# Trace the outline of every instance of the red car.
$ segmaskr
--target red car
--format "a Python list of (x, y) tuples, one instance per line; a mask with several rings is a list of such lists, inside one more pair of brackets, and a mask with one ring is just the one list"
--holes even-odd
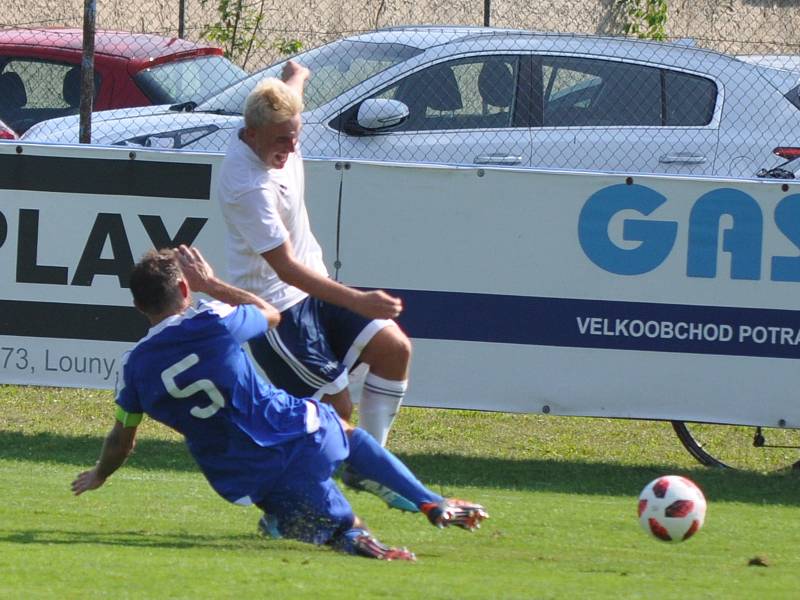
[[(159, 104), (174, 104), (192, 101), (197, 103), (245, 77), (247, 73), (224, 57), (221, 48), (199, 45), (183, 39), (144, 34), (97, 30), (95, 40), (95, 94), (93, 110), (101, 110)], [(82, 39), (81, 29), (0, 29), (0, 119), (20, 135), (34, 124), (43, 120), (78, 113), (80, 98)]]
[(13, 140), (18, 139), (18, 135), (0, 119), (0, 140)]

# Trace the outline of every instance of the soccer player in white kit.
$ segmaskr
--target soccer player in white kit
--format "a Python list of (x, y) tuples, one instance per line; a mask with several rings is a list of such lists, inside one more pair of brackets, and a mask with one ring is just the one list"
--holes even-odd
[[(360, 362), (369, 366), (359, 407), (359, 424), (383, 446), (406, 391), (411, 351), (410, 341), (393, 320), (402, 310), (402, 301), (380, 290), (364, 291), (344, 286), (329, 277), (323, 262), (321, 249), (311, 231), (304, 199), (304, 171), (299, 147), (303, 88), (311, 72), (291, 60), (284, 68), (282, 81), (273, 77), (259, 83), (246, 100), (244, 111), (245, 125), (232, 139), (218, 177), (218, 196), (227, 228), (228, 273), (233, 284), (260, 296), (281, 311), (281, 325), (249, 343), (254, 358), (276, 386), (300, 397), (309, 396), (332, 404), (340, 416), (349, 422), (353, 407), (348, 389), (349, 373)], [(414, 503), (348, 470), (342, 476), (347, 485), (375, 493), (394, 508), (416, 512)]]

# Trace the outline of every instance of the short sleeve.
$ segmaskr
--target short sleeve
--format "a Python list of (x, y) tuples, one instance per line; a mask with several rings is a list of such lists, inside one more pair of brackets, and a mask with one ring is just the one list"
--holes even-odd
[(221, 323), (240, 344), (257, 336), (262, 335), (266, 332), (269, 327), (268, 321), (261, 311), (255, 305), (249, 304), (235, 306), (230, 312), (221, 317)]
[(122, 359), (122, 375), (117, 385), (116, 394), (116, 404), (126, 413), (130, 415), (142, 414), (143, 410), (137, 395), (135, 387), (132, 383), (133, 379), (131, 357), (131, 353), (126, 353)]
[(251, 190), (233, 199), (222, 202), (222, 209), (230, 226), (236, 230), (255, 253), (260, 254), (278, 247), (289, 238), (289, 234), (278, 210), (278, 203), (275, 192), (268, 187)]

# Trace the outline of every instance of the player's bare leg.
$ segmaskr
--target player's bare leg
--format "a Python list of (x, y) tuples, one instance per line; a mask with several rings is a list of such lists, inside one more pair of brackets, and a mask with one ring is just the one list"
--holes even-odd
[(328, 394), (322, 397), (322, 401), (331, 405), (336, 411), (339, 416), (346, 422), (350, 422), (352, 418), (353, 406), (349, 390), (346, 388), (334, 394)]
[(370, 371), (381, 377), (392, 380), (404, 380), (408, 378), (411, 355), (411, 344), (408, 338), (397, 325), (393, 324), (385, 327), (374, 336), (367, 344), (360, 356), (361, 361), (370, 366)]

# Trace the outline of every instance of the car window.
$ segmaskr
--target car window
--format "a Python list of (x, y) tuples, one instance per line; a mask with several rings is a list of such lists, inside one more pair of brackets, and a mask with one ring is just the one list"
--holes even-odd
[(580, 126), (657, 126), (662, 124), (661, 80), (660, 72), (657, 68), (612, 61), (566, 57), (545, 56), (542, 60), (543, 90), (543, 125), (547, 127)]
[(416, 72), (372, 97), (402, 101), (409, 109), (409, 119), (392, 131), (400, 131), (504, 128), (512, 126), (515, 108), (517, 83), (519, 75), (519, 56), (480, 56), (437, 64)]
[[(39, 121), (76, 113), (79, 107), (81, 78), (79, 65), (46, 61), (13, 58), (6, 62), (0, 76), (0, 117), (15, 129), (18, 133), (22, 133)], [(95, 97), (101, 82), (99, 75), (95, 73)]]
[(200, 102), (248, 76), (245, 71), (222, 56), (205, 56), (163, 63), (151, 68), (144, 69), (135, 75), (134, 80), (153, 104), (170, 104), (189, 101)]
[(66, 75), (74, 65), (34, 60), (12, 59), (5, 66), (2, 73), (17, 73), (24, 87), (26, 101), (23, 105), (27, 108), (65, 108), (69, 106), (63, 95), (63, 83)]
[(665, 74), (666, 125), (675, 126), (701, 126), (709, 124), (713, 117), (717, 94), (717, 86), (713, 81), (699, 76), (667, 70)]
[[(311, 111), (329, 102), (339, 95), (381, 72), (422, 52), (421, 49), (401, 44), (366, 42), (347, 40), (339, 40), (298, 55), (293, 59), (311, 70), (312, 76), (306, 85), (304, 96), (305, 111)], [(261, 80), (268, 77), (280, 77), (285, 62), (281, 61), (224, 90), (197, 107), (196, 112), (206, 111), (233, 114), (242, 114), (246, 97)]]

